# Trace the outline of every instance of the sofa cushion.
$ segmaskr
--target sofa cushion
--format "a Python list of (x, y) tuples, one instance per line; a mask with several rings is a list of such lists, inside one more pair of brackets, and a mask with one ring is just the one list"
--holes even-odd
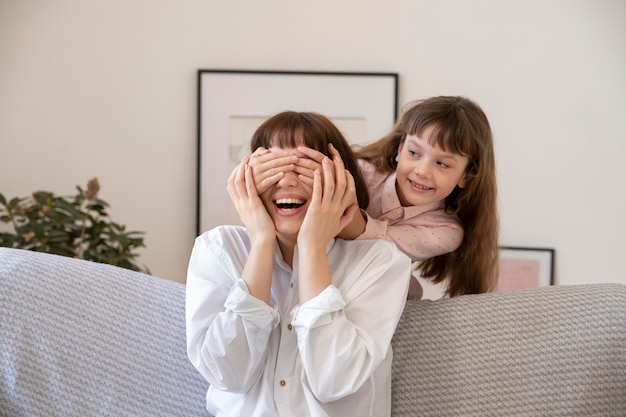
[(471, 295), (433, 301), (408, 302), (393, 340), (394, 353), (393, 372), (393, 415), (448, 416), (607, 416), (626, 416), (626, 286), (618, 284), (593, 284), (574, 286), (556, 286), (506, 293)]
[(39, 416), (207, 416), (204, 398), (208, 386), (186, 358), (184, 285), (112, 266), (52, 255), (5, 248), (0, 248), (0, 368), (0, 415)]

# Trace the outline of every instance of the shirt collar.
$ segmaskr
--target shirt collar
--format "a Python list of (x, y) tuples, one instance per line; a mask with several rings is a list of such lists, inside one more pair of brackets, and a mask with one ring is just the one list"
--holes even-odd
[[(275, 260), (283, 269), (291, 271), (292, 269), (284, 260), (280, 247), (276, 241), (275, 250), (275, 255), (274, 253)], [(331, 250), (335, 244), (336, 238), (331, 238), (326, 247), (326, 254), (330, 253)], [(294, 256), (293, 265), (297, 264), (298, 253), (297, 244), (294, 249)]]

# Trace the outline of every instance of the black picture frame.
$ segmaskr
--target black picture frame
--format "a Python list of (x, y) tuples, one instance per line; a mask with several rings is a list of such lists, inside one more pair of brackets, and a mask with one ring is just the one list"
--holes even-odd
[(349, 140), (345, 130), (364, 131), (363, 137), (355, 140), (359, 143), (366, 143), (383, 136), (395, 123), (398, 113), (398, 74), (391, 72), (348, 72), (199, 69), (197, 75), (197, 196), (196, 235), (222, 224), (238, 224), (226, 188), (226, 182), (238, 152), (250, 152), (244, 145), (254, 126), (273, 114), (286, 110), (318, 112), (327, 116), (337, 124)]
[(499, 249), (499, 270), (498, 284), (496, 290), (499, 292), (510, 291), (554, 285), (555, 253), (555, 248), (542, 248), (511, 246), (501, 246)]

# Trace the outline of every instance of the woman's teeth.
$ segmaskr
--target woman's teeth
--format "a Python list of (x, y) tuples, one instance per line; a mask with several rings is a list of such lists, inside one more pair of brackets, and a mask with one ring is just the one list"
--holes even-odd
[(305, 204), (305, 200), (298, 199), (294, 198), (283, 198), (275, 200), (275, 203), (279, 209), (294, 209), (301, 206)]

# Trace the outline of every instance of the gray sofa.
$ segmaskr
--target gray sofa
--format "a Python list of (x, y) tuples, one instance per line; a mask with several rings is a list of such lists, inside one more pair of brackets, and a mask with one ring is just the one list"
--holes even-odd
[[(184, 285), (103, 264), (26, 251), (0, 248), (0, 416), (185, 416), (207, 416), (203, 400), (208, 385), (187, 361), (185, 344)], [(613, 283), (578, 286), (557, 286), (516, 292), (467, 296), (435, 301), (408, 302), (393, 343), (393, 416), (626, 416), (626, 286)]]

